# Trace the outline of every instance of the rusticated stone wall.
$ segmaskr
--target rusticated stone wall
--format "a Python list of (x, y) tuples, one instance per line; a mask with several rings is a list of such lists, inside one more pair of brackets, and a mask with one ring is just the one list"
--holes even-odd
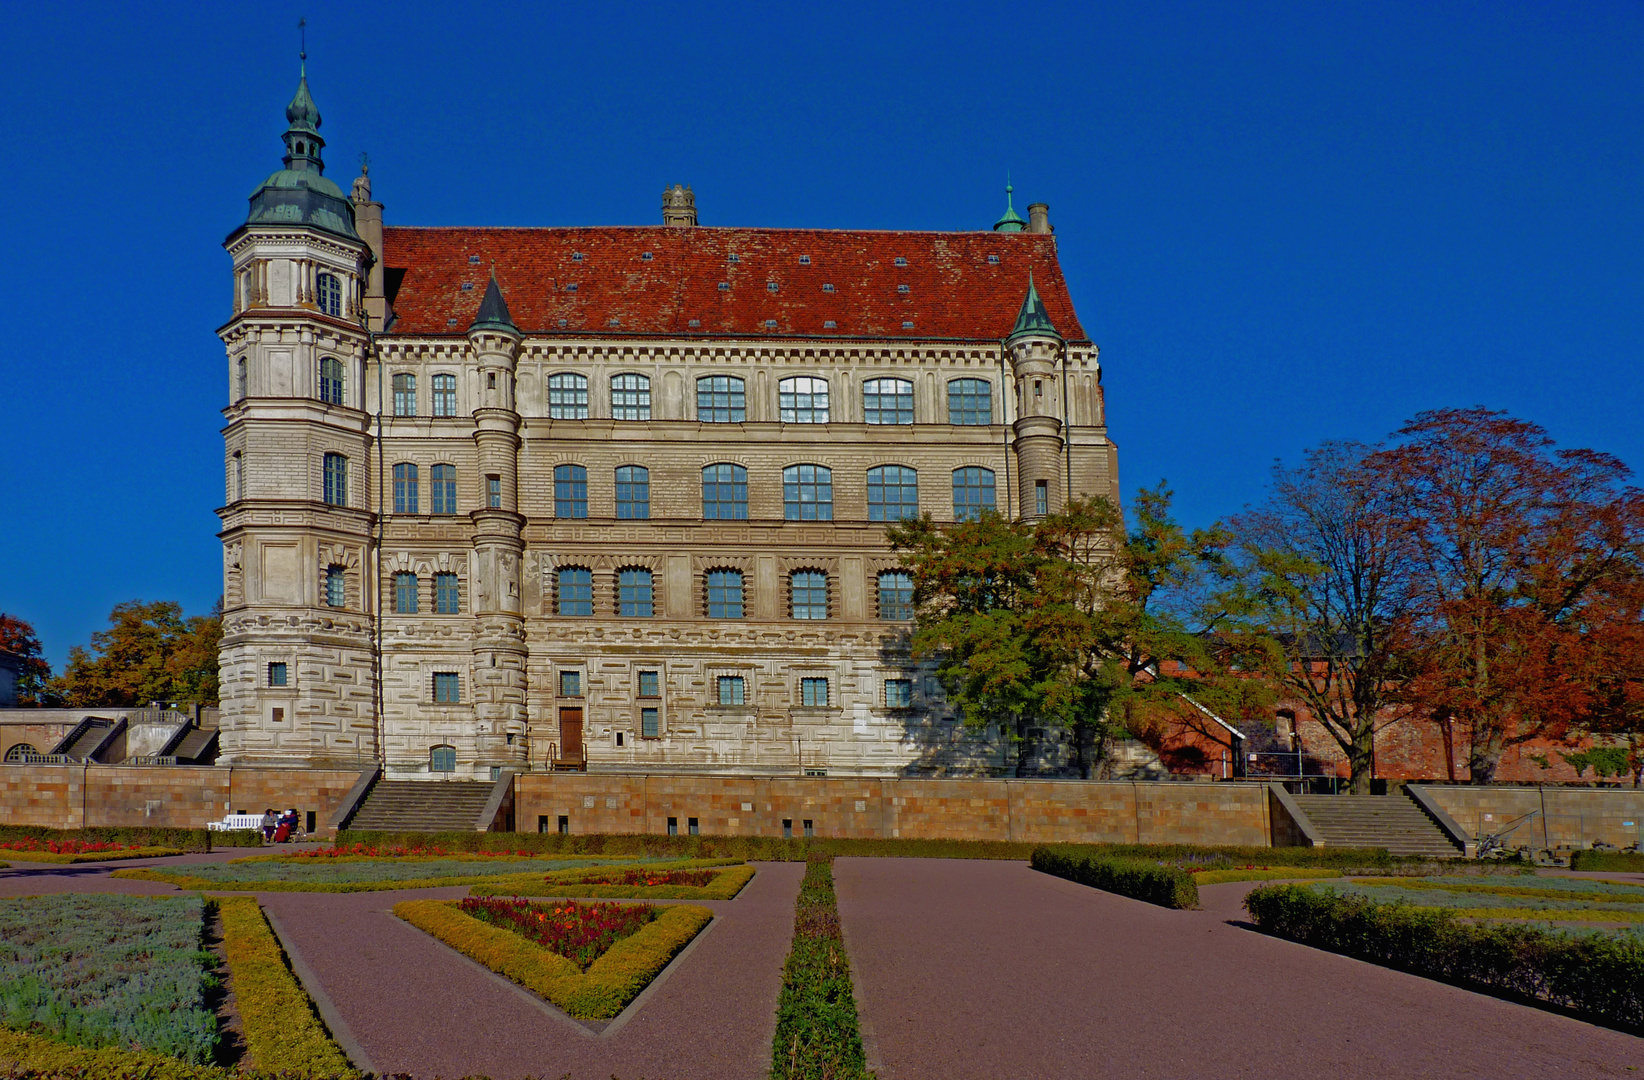
[(231, 812), (260, 812), (268, 807), (296, 808), (305, 815), (312, 810), (322, 826), (358, 777), (356, 771), (158, 766), (94, 766), (0, 765), (0, 823), (67, 828), (98, 826), (203, 827)]
[(1270, 845), (1271, 831), (1266, 789), (1262, 785), (1108, 781), (720, 777), (561, 773), (531, 773), (515, 778), (516, 828), (555, 830), (562, 815), (572, 833), (666, 833), (670, 816), (683, 834), (694, 817), (702, 834), (781, 836), (785, 820), (799, 836), (808, 820), (817, 836), (860, 838), (912, 838), (1056, 842), (1168, 843)]

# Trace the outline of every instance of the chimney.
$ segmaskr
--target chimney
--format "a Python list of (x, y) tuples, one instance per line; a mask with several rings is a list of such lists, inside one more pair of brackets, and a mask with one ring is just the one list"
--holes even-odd
[(1033, 203), (1028, 208), (1029, 225), (1026, 231), (1030, 233), (1045, 234), (1054, 232), (1048, 220), (1048, 205), (1044, 203)]
[(698, 223), (693, 191), (689, 187), (676, 184), (672, 189), (663, 191), (663, 225), (673, 227), (695, 227)]

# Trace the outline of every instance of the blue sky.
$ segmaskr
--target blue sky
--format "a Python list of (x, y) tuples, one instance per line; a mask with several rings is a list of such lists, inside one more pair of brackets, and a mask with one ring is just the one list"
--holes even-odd
[(0, 435), (21, 487), (0, 519), (0, 609), (33, 621), (54, 664), (101, 626), (117, 601), (172, 599), (203, 612), (220, 593), (221, 418), (228, 385), (217, 336), (231, 297), (222, 238), (244, 218), (247, 195), (278, 163), (284, 106), (296, 85), (296, 17), (309, 17), (310, 83), (323, 115), (330, 174), (346, 187), (364, 149), (390, 224), (546, 225), (653, 224), (665, 184), (692, 183), (704, 224), (929, 229), (986, 228), (1002, 210), (1005, 171), (1014, 176), (1018, 202), (1047, 201), (1080, 317), (1099, 346), (1125, 492), (1168, 477), (1186, 522), (1205, 525), (1260, 497), (1269, 465), (1329, 437), (1379, 438), (1422, 408), (1486, 404), (1544, 424), (1561, 444), (1602, 448), (1644, 468), (1644, 314), (1644, 4), (1626, 3), (1146, 3), (916, 6), (885, 4), (446, 5), (27, 5), (11, 10), (0, 90), (8, 103), (12, 194), (2, 201)]

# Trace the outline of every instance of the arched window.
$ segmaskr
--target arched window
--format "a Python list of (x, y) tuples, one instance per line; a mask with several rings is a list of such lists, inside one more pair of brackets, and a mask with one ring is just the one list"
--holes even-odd
[(432, 377), (432, 415), (436, 417), (455, 417), (457, 413), (456, 388), (456, 377), (450, 374), (437, 374)]
[(550, 419), (586, 419), (588, 415), (588, 384), (585, 376), (573, 373), (559, 373), (550, 376), (547, 382)]
[(400, 614), (417, 614), (419, 609), (419, 583), (417, 574), (408, 572), (397, 572), (395, 576), (395, 613)]
[(644, 520), (649, 518), (649, 492), (648, 471), (645, 467), (631, 465), (617, 467), (615, 477), (616, 515), (618, 519)]
[(913, 618), (913, 584), (911, 574), (899, 570), (882, 572), (878, 576), (878, 618), (888, 621), (905, 621)]
[(237, 361), (236, 368), (235, 401), (242, 400), (248, 396), (248, 366), (246, 358), (241, 358)]
[(697, 420), (704, 423), (743, 423), (746, 418), (744, 379), (732, 376), (706, 376), (697, 379)]
[(707, 617), (719, 619), (743, 619), (744, 604), (743, 573), (737, 570), (722, 569), (710, 571), (705, 575)]
[(335, 317), (342, 317), (342, 289), (340, 281), (335, 275), (328, 273), (319, 273), (316, 280), (316, 293), (319, 309), (322, 313)]
[(338, 506), (347, 506), (347, 458), (340, 454), (328, 453), (323, 456), (323, 501), (328, 504)]
[(460, 614), (460, 598), (458, 578), (455, 573), (443, 572), (435, 575), (436, 595), (436, 613), (441, 614)]
[[(430, 771), (436, 773), (451, 773), (456, 771), (456, 751), (454, 747), (447, 745), (431, 747), (430, 754)], [(438, 680), (436, 676), (436, 700), (438, 700)]]
[(612, 418), (616, 420), (647, 421), (651, 416), (650, 379), (646, 376), (637, 374), (622, 374), (611, 377), (611, 396)]
[(344, 371), (342, 363), (335, 358), (327, 357), (320, 360), (320, 397), (323, 402), (340, 406), (344, 404)]
[(825, 423), (829, 422), (829, 388), (826, 379), (811, 377), (792, 377), (779, 381), (779, 414), (781, 422), (798, 424)]
[(7, 749), (4, 759), (5, 763), (15, 763), (24, 761), (26, 755), (36, 755), (40, 753), (33, 745), (26, 743), (17, 743)]
[(555, 577), (556, 613), (563, 617), (587, 617), (593, 615), (592, 590), (592, 576), (590, 568), (566, 567), (557, 571)]
[(417, 415), (416, 406), (416, 379), (414, 374), (402, 373), (392, 376), (393, 415), (400, 417), (412, 417)]
[(446, 464), (437, 464), (431, 467), (431, 512), (436, 515), (453, 515), (457, 513), (457, 499), (456, 470), (454, 465)]
[(702, 470), (703, 520), (746, 520), (748, 516), (748, 494), (747, 471), (742, 465), (725, 463), (707, 466)]
[(869, 469), (867, 476), (869, 521), (889, 521), (917, 517), (919, 512), (918, 502), (917, 474), (914, 469), (897, 465), (887, 465)]
[(554, 470), (555, 505), (555, 518), (584, 519), (588, 517), (587, 473), (584, 466), (567, 464), (556, 466)]
[(988, 425), (992, 423), (992, 407), (991, 384), (988, 380), (973, 378), (957, 378), (948, 382), (948, 401), (949, 423), (955, 425)]
[(993, 471), (982, 467), (963, 467), (952, 471), (954, 521), (967, 521), (977, 519), (982, 511), (995, 509), (995, 475)]
[(393, 466), (394, 502), (394, 513), (399, 514), (414, 514), (419, 513), (418, 467), (415, 463), (398, 463)]
[(812, 569), (793, 572), (790, 579), (791, 605), (791, 617), (797, 620), (824, 620), (828, 618), (828, 591), (827, 574)]
[(802, 464), (784, 468), (783, 477), (784, 519), (792, 521), (833, 521), (833, 496), (830, 469), (822, 465)]
[(618, 591), (618, 613), (620, 617), (639, 618), (653, 617), (653, 576), (651, 570), (644, 568), (626, 568), (619, 571), (617, 579)]
[(913, 424), (913, 385), (911, 381), (897, 378), (881, 378), (863, 382), (864, 422), (868, 424), (885, 425)]
[(328, 607), (341, 608), (345, 606), (346, 600), (346, 587), (345, 570), (342, 566), (332, 565), (327, 567), (325, 575), (325, 601)]

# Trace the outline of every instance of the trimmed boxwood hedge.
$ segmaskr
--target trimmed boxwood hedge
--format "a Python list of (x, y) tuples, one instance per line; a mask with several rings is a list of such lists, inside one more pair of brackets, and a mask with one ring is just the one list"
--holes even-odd
[(1342, 872), (1336, 869), (1313, 867), (1290, 867), (1281, 869), (1259, 868), (1195, 871), (1191, 874), (1197, 886), (1237, 882), (1337, 878), (1342, 876)]
[(395, 905), (392, 913), (480, 963), (535, 992), (579, 1019), (608, 1019), (616, 1017), (707, 924), (713, 917), (711, 910), (691, 905), (670, 905), (639, 931), (617, 942), (583, 972), (575, 962), (538, 945), (509, 930), (493, 926), (462, 913), (452, 901), (404, 901)]
[(1169, 908), (1184, 909), (1198, 907), (1198, 893), (1193, 874), (1180, 868), (1135, 858), (1116, 858), (1080, 849), (1043, 846), (1033, 850), (1030, 864), (1034, 869), (1106, 891)]
[(1644, 941), (1631, 934), (1576, 934), (1555, 932), (1529, 925), (1473, 924), (1457, 919), (1468, 912), (1390, 904), (1298, 885), (1276, 885), (1257, 888), (1245, 898), (1245, 906), (1261, 931), (1304, 944), (1527, 1003), (1554, 1006), (1593, 1022), (1644, 1035)]
[(6, 851), (7, 856), (20, 862), (58, 864), (78, 864), (175, 856), (185, 853), (179, 849), (160, 847), (141, 847), (134, 849), (81, 853), (77, 854), (23, 851)]
[[(206, 852), (218, 847), (259, 846), (262, 842), (261, 832), (251, 831), (245, 839), (230, 833), (216, 833), (207, 829), (101, 826), (76, 829), (58, 829), (41, 826), (17, 825), (0, 825), (0, 841), (19, 839), (58, 840), (75, 840), (87, 842), (134, 843), (147, 847), (176, 848), (186, 852)], [(250, 836), (255, 838), (254, 844), (250, 844)]]
[(217, 897), (223, 928), (223, 946), (241, 1018), (251, 1067), (267, 1072), (309, 1077), (328, 1077), (355, 1074), (347, 1058), (329, 1037), (307, 994), (288, 967), (283, 951), (254, 897)]
[(785, 963), (773, 1043), (772, 1080), (871, 1080), (874, 1075), (867, 1068), (831, 869), (831, 857), (814, 854), (809, 860), (796, 902), (794, 932), (790, 953)]
[(1633, 852), (1579, 850), (1572, 853), (1571, 860), (1571, 869), (1578, 871), (1624, 872), (1644, 873), (1644, 853)]

